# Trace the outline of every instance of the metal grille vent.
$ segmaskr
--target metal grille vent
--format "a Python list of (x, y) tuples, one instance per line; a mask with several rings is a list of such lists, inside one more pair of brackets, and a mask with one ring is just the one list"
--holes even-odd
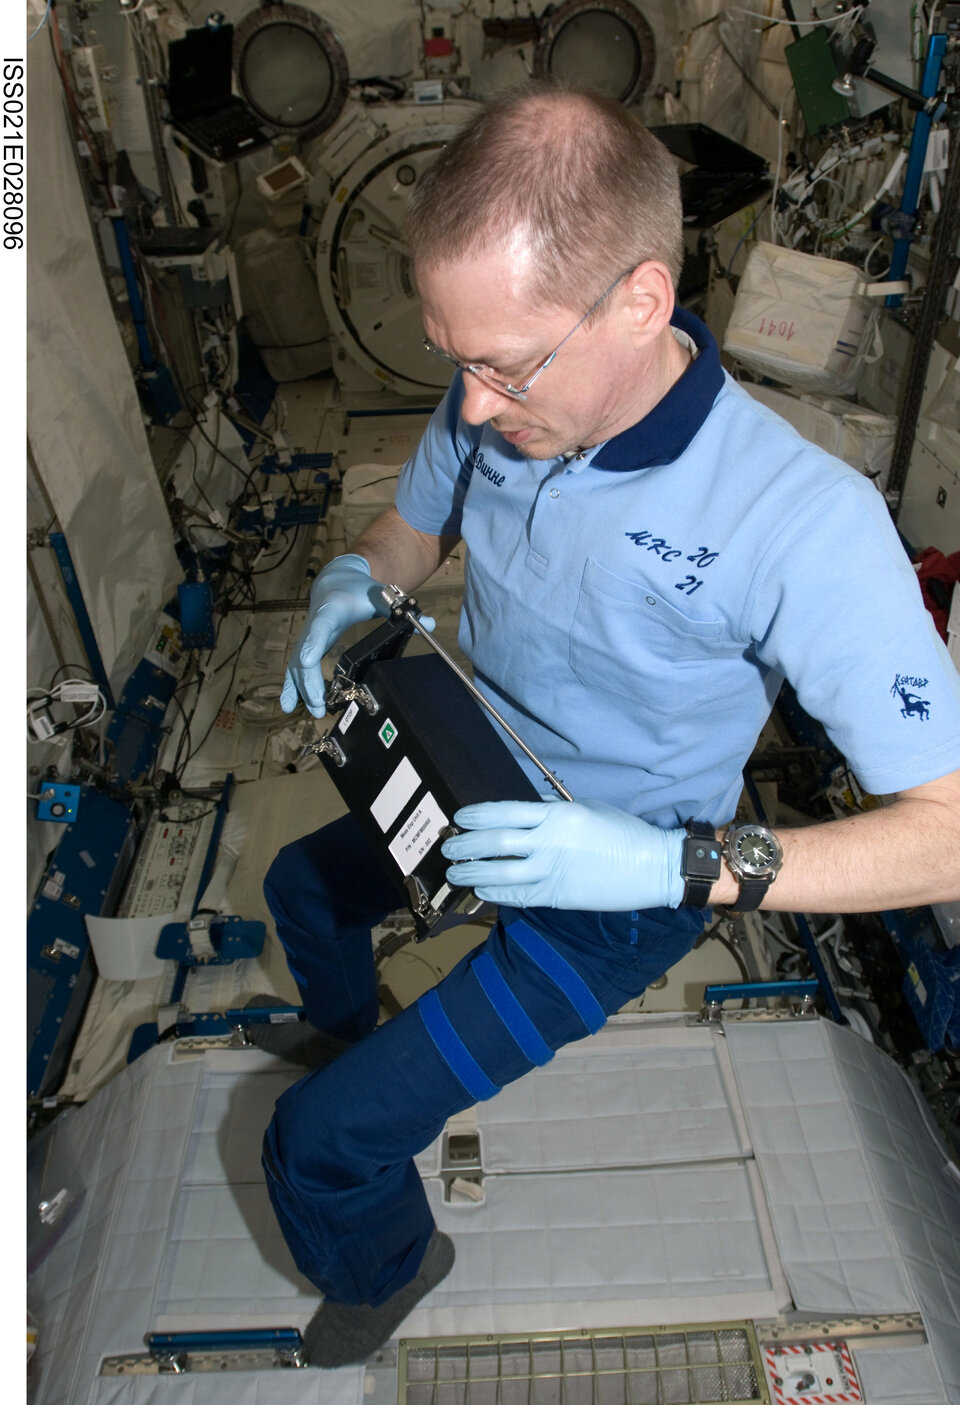
[(725, 1324), (705, 1327), (566, 1333), (409, 1341), (401, 1343), (399, 1405), (717, 1405), (721, 1402), (769, 1402), (756, 1340), (750, 1325)]

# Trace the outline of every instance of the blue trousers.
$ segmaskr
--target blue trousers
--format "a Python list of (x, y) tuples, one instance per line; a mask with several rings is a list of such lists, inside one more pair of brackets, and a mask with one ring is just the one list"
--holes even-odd
[(354, 1044), (331, 1065), (304, 1076), (281, 1096), (264, 1140), (264, 1168), (274, 1210), (298, 1268), (333, 1302), (380, 1304), (414, 1277), (435, 1224), (413, 1158), (440, 1135), (447, 1118), (550, 1059), (558, 1047), (598, 1030), (609, 1016), (685, 955), (703, 928), (701, 913), (667, 909), (607, 914), (502, 907), (489, 937), (422, 998), (380, 1027), (370, 928), (404, 903), (350, 816), (283, 848), (266, 876), (265, 894), (310, 1023)]

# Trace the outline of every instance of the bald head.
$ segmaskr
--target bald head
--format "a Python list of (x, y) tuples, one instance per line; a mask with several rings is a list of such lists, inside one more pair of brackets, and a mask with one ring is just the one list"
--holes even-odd
[(518, 254), (518, 275), (528, 275), (530, 296), (540, 305), (586, 308), (620, 275), (649, 259), (664, 263), (676, 285), (682, 260), (682, 218), (677, 170), (667, 151), (628, 110), (595, 93), (532, 83), (493, 100), (444, 149), (416, 186), (406, 233), (418, 266), (446, 264), (489, 248), (514, 249)]

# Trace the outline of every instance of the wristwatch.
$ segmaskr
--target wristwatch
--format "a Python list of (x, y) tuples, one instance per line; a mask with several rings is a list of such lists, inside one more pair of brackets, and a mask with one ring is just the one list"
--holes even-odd
[(730, 907), (737, 912), (753, 911), (758, 908), (771, 884), (781, 869), (783, 858), (782, 848), (775, 834), (768, 828), (757, 823), (749, 823), (730, 827), (726, 833), (722, 848), (723, 858), (740, 885), (740, 897)]
[(683, 842), (681, 854), (681, 875), (684, 880), (684, 893), (681, 905), (703, 910), (707, 905), (713, 885), (721, 874), (721, 847), (715, 833), (714, 827), (706, 823), (691, 820), (686, 823), (687, 838)]

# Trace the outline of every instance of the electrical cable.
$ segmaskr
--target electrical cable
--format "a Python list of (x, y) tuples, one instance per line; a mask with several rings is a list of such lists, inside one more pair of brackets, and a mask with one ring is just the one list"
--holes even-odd
[[(252, 413), (239, 396), (234, 388), (231, 392), (231, 397), (239, 403), (244, 411), (244, 415), (239, 415), (226, 409), (223, 410), (224, 415), (239, 428), (245, 429), (250, 433), (254, 434), (278, 454), (279, 449), (270, 432), (258, 425)], [(292, 473), (282, 465), (276, 471), (282, 472), (288, 481), (293, 499), (298, 502), (303, 502), (302, 496), (296, 486)], [(251, 466), (257, 468), (259, 460)], [(274, 432), (279, 432), (278, 426)]]
[(776, 163), (774, 173), (773, 185), (770, 199), (771, 221), (771, 233), (772, 241), (775, 245), (779, 243), (779, 224), (777, 216), (777, 200), (782, 158), (783, 130), (783, 114), (786, 103), (786, 94), (778, 112), (777, 124), (778, 138)]
[(752, 979), (741, 954), (736, 949), (731, 941), (714, 929), (709, 934), (709, 939), (718, 941), (729, 953), (733, 958), (745, 983), (750, 983)]
[(279, 697), (283, 682), (283, 678), (278, 678), (273, 681), (259, 684), (239, 695), (237, 701), (237, 710), (247, 726), (271, 728), (286, 720), (288, 716), (279, 705)]
[[(162, 808), (158, 813), (158, 817), (161, 822), (168, 823), (174, 823), (178, 825), (185, 825), (201, 821), (217, 811), (215, 806), (195, 816), (179, 817), (174, 819), (165, 813)], [(189, 795), (191, 792), (181, 791), (181, 795)]]
[(218, 455), (243, 477), (248, 487), (255, 495), (261, 510), (264, 511), (264, 504), (260, 493), (252, 479), (252, 470), (248, 473), (232, 460), (203, 429), (199, 416), (199, 408), (190, 405), (195, 417), (193, 423), (201, 435), (213, 448)]
[(746, 9), (740, 6), (729, 6), (730, 11), (764, 20), (767, 25), (788, 25), (792, 28), (797, 27), (804, 28), (808, 27), (813, 28), (834, 24), (841, 24), (846, 20), (850, 29), (865, 7), (859, 4), (852, 10), (836, 16), (814, 20), (804, 21), (783, 19)]
[(862, 220), (866, 218), (882, 197), (896, 180), (900, 171), (907, 159), (907, 152), (903, 149), (897, 155), (888, 170), (881, 184), (873, 196), (869, 198), (853, 216), (840, 227), (826, 234), (825, 239), (830, 240), (835, 239), (846, 233)]
[[(90, 727), (100, 722), (107, 710), (106, 698), (101, 688), (89, 679), (68, 678), (48, 689), (33, 687), (27, 689), (27, 710), (26, 733), (28, 743), (32, 745), (45, 743), (65, 733)], [(77, 707), (87, 704), (86, 712), (67, 721), (53, 722), (49, 714), (52, 706), (69, 705)], [(63, 695), (65, 689), (81, 687), (87, 692), (93, 689), (95, 696), (91, 698), (75, 699)], [(43, 724), (38, 720), (42, 714), (45, 720)]]
[[(244, 413), (240, 416), (234, 415), (230, 416), (234, 421), (259, 437), (279, 455), (279, 450), (273, 435), (281, 432), (281, 426), (279, 422), (279, 409), (277, 415), (278, 422), (271, 431), (264, 429), (262, 425), (258, 424), (253, 413), (234, 388), (231, 393), (233, 399), (237, 401)], [(296, 501), (302, 501), (302, 497), (296, 486), (291, 472), (281, 465), (282, 470), (287, 478), (293, 495)], [(270, 409), (276, 409), (276, 401)]]
[(74, 663), (65, 663), (59, 665), (52, 674), (48, 690), (54, 685), (58, 674), (66, 670), (80, 670), (88, 674), (91, 682), (93, 678), (92, 672), (86, 664)]
[(217, 674), (229, 662), (237, 655), (238, 655), (247, 641), (252, 631), (252, 626), (248, 624), (240, 643), (232, 653), (225, 659), (219, 663), (212, 673), (211, 677)]
[[(199, 462), (197, 451), (191, 435), (185, 430), (173, 425), (165, 426), (182, 437), (191, 450), (193, 457), (193, 464), (191, 472), (191, 479), (198, 493), (212, 513), (216, 510), (213, 504), (202, 487), (197, 477)], [(215, 525), (211, 523), (211, 528)]]
[(891, 264), (888, 256), (886, 268), (880, 271), (874, 272), (870, 270), (870, 262), (875, 252), (883, 243), (886, 237), (885, 235), (881, 235), (870, 248), (865, 257), (863, 263), (863, 270), (867, 277), (872, 281), (878, 281), (885, 277), (889, 272)]
[(40, 23), (27, 40), (28, 44), (32, 42), (39, 34), (49, 19), (52, 7), (53, 0), (47, 0), (45, 11)]
[[(167, 75), (163, 51), (158, 47), (155, 52), (151, 52), (150, 44), (145, 41), (142, 26), (138, 23), (131, 23), (130, 28), (135, 44), (141, 55), (149, 78), (153, 81), (162, 84), (166, 81)], [(123, 11), (129, 20), (135, 19), (146, 0), (141, 0), (136, 9)], [(152, 26), (148, 33), (153, 38)]]
[[(265, 569), (251, 570), (250, 575), (254, 577), (270, 573), (283, 565), (290, 555), (297, 543), (297, 536), (303, 524), (298, 523), (294, 524), (293, 533), (290, 543), (281, 559)], [(285, 531), (280, 534), (286, 536)]]
[(726, 39), (721, 25), (718, 29), (718, 35), (721, 45), (732, 61), (749, 87), (774, 116), (777, 116), (777, 109), (775, 105), (757, 85)]
[(184, 773), (189, 762), (196, 756), (209, 737), (226, 703), (234, 684), (239, 658), (239, 650), (238, 650), (228, 684), (222, 699), (214, 714), (213, 718), (204, 735), (194, 748), (189, 751), (180, 774)]
[[(183, 721), (183, 730), (178, 740), (171, 769), (171, 773), (178, 783), (182, 772), (178, 769), (185, 739), (186, 739), (188, 751), (192, 740), (190, 726), (196, 713), (203, 679), (203, 675), (198, 675), (198, 692), (189, 716), (177, 694), (178, 690), (175, 690), (171, 697), (178, 707)], [(196, 680), (190, 680), (189, 687)]]
[(762, 923), (763, 931), (766, 936), (796, 955), (805, 956), (806, 952), (801, 943), (792, 941), (782, 928), (783, 924), (781, 919), (781, 930), (774, 926), (772, 922), (768, 917), (764, 917)]
[(240, 608), (239, 603), (235, 604), (232, 598), (241, 588), (249, 601), (252, 609), (256, 608), (257, 598), (256, 589), (251, 580), (249, 571), (243, 568), (239, 568), (227, 562), (224, 569), (237, 578), (237, 583), (225, 592), (224, 598), (228, 604), (235, 608)]

